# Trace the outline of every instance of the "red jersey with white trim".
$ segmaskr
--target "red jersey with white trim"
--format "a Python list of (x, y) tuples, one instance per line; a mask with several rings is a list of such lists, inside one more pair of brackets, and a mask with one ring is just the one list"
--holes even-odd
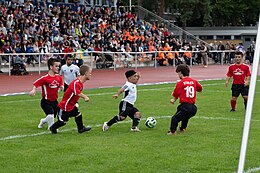
[(79, 98), (78, 94), (80, 94), (82, 92), (83, 88), (83, 83), (77, 78), (71, 82), (68, 87), (68, 88), (64, 94), (64, 95), (61, 102), (58, 104), (59, 108), (63, 110), (68, 112), (73, 110)]
[(233, 84), (244, 84), (245, 82), (245, 77), (247, 77), (251, 75), (251, 73), (248, 65), (242, 63), (241, 65), (234, 64), (230, 66), (229, 67), (228, 71), (226, 75), (229, 77), (233, 77)]
[(202, 86), (198, 81), (193, 79), (189, 77), (184, 77), (182, 80), (177, 83), (175, 88), (172, 94), (172, 96), (176, 98), (176, 99), (180, 98), (180, 103), (186, 103), (195, 104), (196, 100), (196, 94), (197, 90), (198, 92), (202, 91)]
[(33, 84), (37, 89), (40, 85), (42, 88), (42, 97), (46, 99), (47, 100), (52, 101), (56, 101), (58, 98), (58, 91), (61, 86), (63, 86), (63, 82), (62, 78), (59, 74), (55, 74), (54, 77), (48, 74), (44, 76), (43, 76), (35, 81)]

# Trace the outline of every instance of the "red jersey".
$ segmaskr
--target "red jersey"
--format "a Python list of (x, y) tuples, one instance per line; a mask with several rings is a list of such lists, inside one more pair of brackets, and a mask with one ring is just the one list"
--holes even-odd
[(73, 110), (75, 105), (77, 102), (79, 98), (78, 94), (80, 94), (83, 89), (83, 85), (81, 81), (78, 78), (74, 80), (69, 84), (68, 88), (64, 94), (64, 95), (61, 102), (58, 104), (59, 108), (63, 110), (68, 112)]
[(247, 77), (251, 75), (250, 70), (248, 65), (244, 64), (239, 65), (235, 64), (234, 64), (230, 66), (229, 67), (228, 71), (226, 75), (229, 77), (233, 77), (233, 84), (244, 84), (245, 80), (245, 77)]
[(198, 92), (202, 91), (202, 86), (198, 81), (193, 79), (189, 77), (186, 77), (184, 78), (176, 84), (176, 86), (172, 94), (172, 96), (176, 98), (176, 99), (180, 98), (180, 103), (188, 103), (195, 104), (196, 98), (196, 94), (197, 90)]
[(58, 91), (61, 86), (63, 86), (63, 82), (62, 77), (58, 74), (53, 75), (55, 76), (51, 76), (48, 74), (44, 76), (43, 76), (35, 81), (33, 84), (37, 89), (40, 85), (42, 88), (42, 97), (46, 99), (47, 100), (52, 101), (56, 101), (58, 98)]

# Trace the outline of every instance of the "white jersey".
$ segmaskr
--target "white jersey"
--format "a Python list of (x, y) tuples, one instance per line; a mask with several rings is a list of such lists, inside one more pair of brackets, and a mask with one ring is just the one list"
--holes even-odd
[(61, 74), (64, 78), (64, 83), (68, 85), (70, 84), (70, 82), (74, 80), (79, 74), (79, 67), (76, 65), (72, 64), (69, 66), (66, 64), (62, 66), (60, 72), (60, 76)]
[(124, 90), (124, 98), (122, 100), (127, 102), (133, 105), (134, 105), (135, 102), (137, 98), (137, 92), (136, 85), (127, 81), (122, 87)]

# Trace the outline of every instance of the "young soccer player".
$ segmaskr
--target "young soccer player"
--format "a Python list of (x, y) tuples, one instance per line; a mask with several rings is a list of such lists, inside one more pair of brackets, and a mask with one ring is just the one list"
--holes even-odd
[(33, 88), (29, 93), (30, 96), (34, 96), (36, 93), (36, 89), (41, 86), (42, 88), (42, 92), (41, 107), (45, 113), (46, 117), (40, 120), (40, 122), (38, 126), (38, 128), (43, 128), (44, 124), (46, 123), (48, 124), (48, 128), (54, 123), (54, 119), (57, 113), (58, 105), (58, 100), (57, 102), (58, 96), (58, 91), (59, 89), (63, 90), (64, 86), (63, 85), (62, 77), (59, 75), (59, 71), (60, 63), (58, 59), (50, 58), (48, 61), (48, 66), (49, 70), (47, 75), (43, 76), (35, 81), (33, 84)]
[(182, 64), (177, 67), (176, 72), (181, 80), (176, 85), (174, 90), (172, 94), (173, 98), (170, 101), (170, 103), (174, 104), (179, 97), (180, 101), (180, 105), (177, 107), (177, 111), (171, 120), (170, 129), (167, 134), (170, 135), (175, 135), (176, 133), (177, 127), (179, 122), (181, 121), (180, 131), (185, 133), (188, 123), (189, 119), (195, 115), (197, 111), (197, 108), (195, 104), (196, 100), (196, 92), (201, 92), (202, 90), (202, 85), (196, 80), (189, 77), (190, 71), (189, 67), (185, 64)]
[(82, 93), (83, 87), (83, 83), (84, 83), (88, 80), (90, 80), (91, 76), (92, 69), (88, 66), (83, 64), (80, 68), (80, 75), (74, 80), (69, 84), (68, 88), (64, 94), (62, 101), (58, 104), (59, 110), (60, 108), (58, 116), (59, 118), (50, 128), (50, 132), (51, 130), (52, 134), (57, 134), (57, 129), (65, 125), (67, 121), (68, 121), (70, 117), (75, 117), (75, 121), (77, 125), (78, 133), (82, 133), (91, 130), (91, 127), (85, 127), (83, 124), (82, 115), (80, 111), (78, 109), (76, 105), (77, 102), (80, 97), (84, 99), (85, 103), (89, 101), (89, 97)]
[(76, 65), (75, 65), (72, 63), (73, 61), (72, 55), (68, 54), (66, 57), (66, 64), (65, 64), (61, 67), (60, 74), (62, 77), (63, 75), (64, 85), (64, 93), (67, 90), (68, 86), (72, 80), (73, 81), (78, 76), (79, 72), (79, 67)]
[(125, 72), (125, 75), (127, 79), (126, 83), (121, 87), (115, 95), (113, 95), (113, 98), (117, 99), (118, 98), (120, 94), (124, 92), (124, 97), (122, 100), (119, 105), (119, 114), (114, 117), (109, 121), (108, 122), (104, 122), (102, 129), (103, 131), (107, 131), (109, 128), (111, 126), (119, 121), (121, 121), (125, 120), (128, 115), (133, 121), (131, 131), (136, 132), (140, 132), (140, 131), (138, 127), (139, 121), (140, 123), (141, 114), (138, 109), (134, 107), (134, 104), (136, 100), (137, 96), (137, 92), (136, 85), (140, 77), (140, 74), (133, 70), (129, 70)]
[(235, 64), (229, 66), (226, 79), (225, 85), (227, 88), (230, 79), (233, 77), (233, 81), (231, 89), (232, 91), (232, 97), (230, 101), (231, 107), (231, 112), (236, 110), (236, 101), (239, 95), (241, 94), (244, 100), (244, 104), (245, 108), (246, 109), (248, 97), (249, 85), (249, 81), (251, 74), (250, 70), (248, 65), (242, 63), (243, 53), (241, 52), (236, 52), (235, 55)]

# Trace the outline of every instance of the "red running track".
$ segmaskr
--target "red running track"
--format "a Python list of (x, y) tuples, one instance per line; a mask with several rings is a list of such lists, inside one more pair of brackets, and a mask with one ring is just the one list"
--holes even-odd
[[(8, 74), (0, 74), (0, 95), (6, 94), (19, 93), (24, 92), (28, 92), (32, 89), (32, 85), (35, 80), (42, 76), (46, 74), (46, 72), (42, 72), (40, 75), (37, 73), (32, 73), (26, 76), (8, 76)], [(129, 69), (123, 69), (112, 70), (114, 69), (93, 70), (91, 80), (86, 82), (84, 85), (84, 88), (94, 88), (116, 86), (120, 86), (124, 84), (125, 80), (124, 72)], [(159, 67), (155, 68), (151, 67), (141, 68), (136, 69), (141, 73), (141, 77), (138, 84), (152, 83), (165, 82), (175, 82), (179, 79), (175, 71), (176, 67), (171, 67)], [(228, 67), (228, 65), (211, 65), (204, 69), (202, 66), (191, 66), (191, 72), (190, 76), (198, 80), (215, 79), (225, 78)]]

